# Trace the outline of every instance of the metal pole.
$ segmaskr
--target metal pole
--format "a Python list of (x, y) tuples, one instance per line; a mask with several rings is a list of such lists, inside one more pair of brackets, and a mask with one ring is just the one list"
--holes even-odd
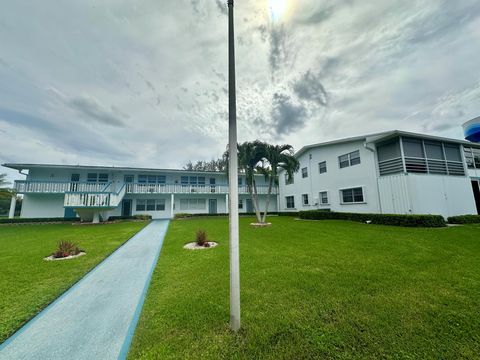
[(240, 329), (240, 296), (239, 251), (239, 225), (238, 202), (238, 166), (237, 143), (236, 104), (235, 56), (234, 17), (234, 0), (228, 0), (229, 18), (229, 224), (230, 258), (230, 326), (232, 330), (236, 332)]

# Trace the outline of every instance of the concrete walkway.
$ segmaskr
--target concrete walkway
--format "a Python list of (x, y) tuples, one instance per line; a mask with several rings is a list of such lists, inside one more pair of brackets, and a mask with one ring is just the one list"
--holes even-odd
[(0, 359), (120, 359), (125, 358), (139, 317), (151, 276), (160, 252), (168, 225), (167, 219), (152, 222), (88, 274), (69, 290), (25, 325), (4, 343), (0, 347)]

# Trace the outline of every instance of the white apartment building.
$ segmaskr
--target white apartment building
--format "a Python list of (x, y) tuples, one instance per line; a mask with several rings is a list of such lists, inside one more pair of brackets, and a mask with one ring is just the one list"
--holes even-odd
[[(228, 213), (228, 178), (225, 173), (159, 169), (68, 165), (22, 164), (4, 164), (3, 166), (17, 170), (26, 176), (25, 180), (15, 181), (15, 190), (23, 196), (21, 218), (72, 218), (78, 215), (85, 220), (106, 220), (111, 216), (128, 216), (140, 214), (150, 215), (154, 218), (171, 218), (178, 213), (201, 214)], [(254, 208), (245, 183), (245, 176), (239, 176), (239, 213), (253, 212)], [(259, 175), (256, 180), (258, 186), (260, 209), (264, 208), (268, 190), (264, 177)], [(273, 187), (269, 208), (272, 213), (277, 211), (278, 189)], [(15, 204), (12, 198), (13, 209)]]
[[(480, 145), (472, 142), (394, 130), (305, 146), (295, 154), (300, 163), (300, 171), (294, 175), (293, 183), (288, 183), (284, 173), (280, 172), (279, 187), (272, 190), (269, 212), (284, 212), (305, 210), (328, 209), (333, 211), (394, 214), (436, 214), (449, 216), (480, 213)], [(113, 216), (126, 216), (140, 214), (150, 215), (154, 218), (170, 218), (178, 213), (205, 214), (228, 213), (228, 190), (227, 177), (225, 173), (141, 168), (30, 164), (3, 164), (25, 175), (27, 179), (14, 182), (16, 191), (23, 196), (21, 217), (32, 218), (81, 217), (95, 222)], [(254, 212), (253, 206), (245, 184), (245, 176), (239, 176), (239, 209), (241, 213)], [(263, 176), (258, 175), (256, 179), (260, 196), (260, 208), (264, 209), (268, 188)], [(16, 206), (12, 198), (12, 209)]]
[(480, 212), (480, 146), (470, 142), (400, 131), (390, 131), (368, 135), (349, 138), (305, 146), (295, 154), (300, 163), (300, 171), (295, 174), (293, 183), (288, 183), (284, 173), (281, 173), (279, 191), (279, 211), (293, 211), (323, 209), (329, 209), (333, 211), (394, 214), (438, 214), (444, 217), (467, 214), (476, 214)]

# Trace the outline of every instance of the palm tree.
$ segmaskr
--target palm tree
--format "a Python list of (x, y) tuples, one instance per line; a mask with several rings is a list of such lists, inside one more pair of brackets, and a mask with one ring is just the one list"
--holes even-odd
[(263, 150), (265, 159), (269, 165), (268, 167), (263, 167), (262, 173), (263, 172), (269, 184), (264, 214), (261, 219), (262, 224), (266, 222), (266, 218), (268, 211), (272, 188), (274, 184), (278, 186), (278, 173), (282, 168), (286, 173), (287, 180), (291, 180), (293, 178), (293, 174), (298, 171), (300, 166), (298, 161), (294, 156), (294, 151), (292, 146), (288, 144), (280, 145), (274, 145), (266, 144)]
[(0, 174), (0, 188), (2, 188), (9, 184), (11, 184), (6, 180), (7, 174)]

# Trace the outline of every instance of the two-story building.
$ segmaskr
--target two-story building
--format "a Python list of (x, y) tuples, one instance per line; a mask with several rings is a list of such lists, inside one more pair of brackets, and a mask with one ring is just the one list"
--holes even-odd
[[(438, 214), (448, 216), (480, 213), (480, 145), (472, 142), (394, 130), (305, 146), (295, 154), (300, 163), (300, 171), (295, 174), (292, 182), (288, 183), (284, 173), (280, 172), (279, 188), (273, 188), (269, 211), (274, 212), (325, 209), (334, 211), (393, 214)], [(113, 216), (144, 214), (150, 215), (154, 218), (170, 218), (179, 213), (228, 213), (228, 187), (226, 174), (219, 172), (207, 172), (141, 168), (29, 164), (3, 164), (25, 175), (27, 179), (15, 182), (15, 190), (23, 196), (21, 217), (31, 218), (44, 217), (73, 217), (79, 215), (82, 219), (96, 221)], [(241, 213), (254, 212), (244, 176), (239, 176), (239, 209)], [(264, 209), (268, 188), (263, 176), (258, 175), (256, 180), (260, 197), (260, 208)]]
[(329, 209), (333, 211), (396, 214), (439, 214), (445, 217), (466, 214), (476, 214), (480, 212), (480, 146), (471, 142), (400, 131), (390, 131), (368, 135), (349, 138), (305, 146), (295, 154), (300, 163), (300, 170), (289, 184), (283, 172), (280, 178), (280, 188), (279, 211), (292, 211), (322, 209)]
[[(25, 180), (15, 181), (15, 189), (19, 194), (23, 194), (21, 217), (28, 218), (52, 218), (63, 217), (70, 218), (79, 215), (82, 219), (95, 221), (105, 220), (112, 216), (129, 216), (139, 214), (150, 215), (154, 218), (170, 218), (179, 213), (197, 214), (202, 213), (228, 213), (228, 176), (222, 172), (210, 172), (139, 168), (68, 165), (24, 164), (4, 164), (3, 166), (17, 170), (26, 176)], [(245, 176), (240, 175), (238, 179), (239, 189), (239, 213), (249, 213), (255, 211), (245, 181)], [(268, 190), (264, 177), (259, 175), (256, 180), (258, 186), (260, 209), (264, 208)], [(278, 190), (275, 186), (272, 191), (269, 210), (273, 212), (277, 211), (277, 202)]]

